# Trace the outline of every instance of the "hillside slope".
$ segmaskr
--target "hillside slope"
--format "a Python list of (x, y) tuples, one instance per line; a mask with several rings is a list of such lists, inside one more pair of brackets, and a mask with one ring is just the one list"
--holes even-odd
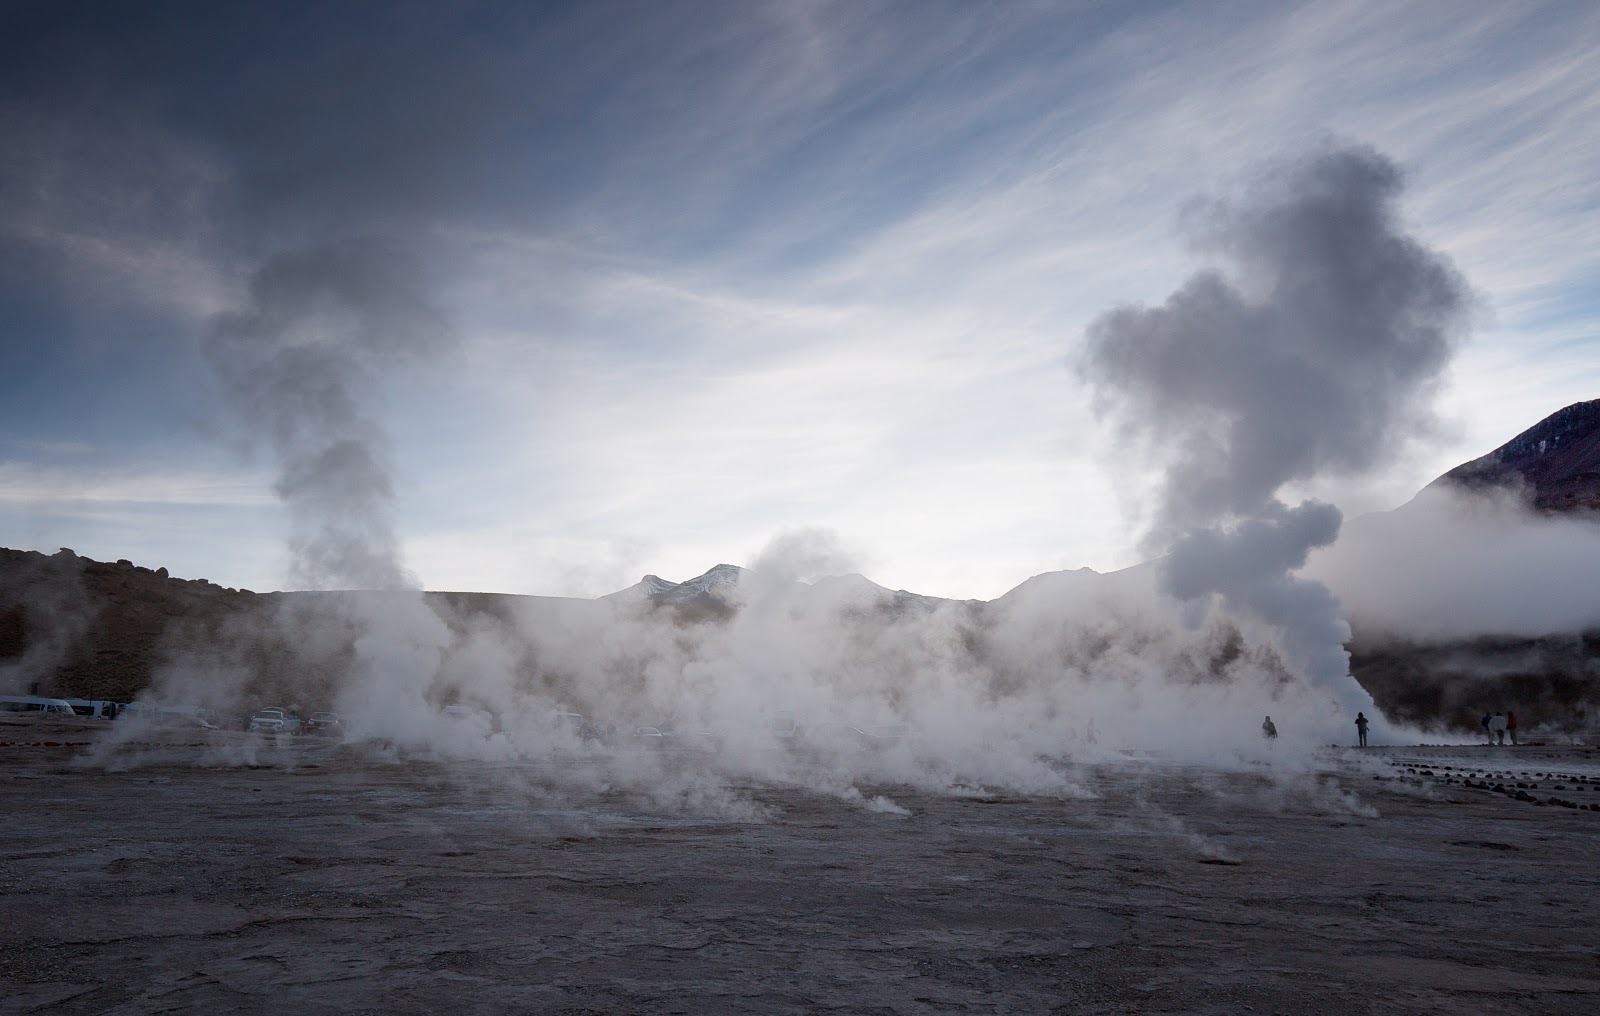
[(1470, 489), (1513, 486), (1525, 487), (1535, 509), (1545, 511), (1600, 510), (1600, 399), (1568, 405), (1482, 457), (1456, 467), (1432, 483)]

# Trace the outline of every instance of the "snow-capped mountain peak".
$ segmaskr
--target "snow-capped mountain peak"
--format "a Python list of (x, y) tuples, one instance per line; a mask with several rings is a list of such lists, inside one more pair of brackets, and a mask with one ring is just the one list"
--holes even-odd
[(603, 600), (629, 601), (650, 599), (661, 596), (677, 588), (679, 584), (665, 580), (653, 574), (647, 574), (637, 583), (624, 589), (602, 596)]
[(685, 603), (709, 599), (722, 599), (726, 593), (739, 584), (746, 570), (734, 565), (723, 563), (713, 567), (701, 575), (678, 584), (670, 589), (651, 597), (662, 602)]

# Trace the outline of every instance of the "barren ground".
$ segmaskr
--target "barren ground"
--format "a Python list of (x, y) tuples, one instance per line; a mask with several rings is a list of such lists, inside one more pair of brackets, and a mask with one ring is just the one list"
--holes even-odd
[(81, 746), (0, 747), (0, 1002), (3, 1012), (578, 1013), (870, 1012), (1277, 1013), (1443, 1012), (1592, 1014), (1600, 1009), (1600, 812), (1526, 802), (1460, 784), (1460, 769), (1539, 784), (1531, 796), (1600, 804), (1600, 764), (1583, 748), (1419, 749), (1329, 752), (1317, 776), (1287, 781), (1248, 771), (1225, 775), (1148, 761), (1084, 772), (1095, 799), (939, 797), (900, 786), (861, 787), (911, 811), (906, 817), (793, 787), (738, 786), (737, 796), (765, 807), (764, 821), (738, 821), (663, 811), (636, 793), (558, 793), (561, 765), (391, 762), (340, 746), (299, 744), (260, 751), (255, 766), (201, 764), (204, 748), (152, 747), (123, 772), (84, 764)]

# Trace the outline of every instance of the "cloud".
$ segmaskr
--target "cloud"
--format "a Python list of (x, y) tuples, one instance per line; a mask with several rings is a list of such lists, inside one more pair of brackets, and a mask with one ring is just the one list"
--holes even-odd
[[(1412, 169), (1404, 218), (1473, 277), (1496, 317), (1443, 382), (1444, 429), (1430, 446), (1369, 477), (1384, 505), (1590, 389), (1600, 377), (1571, 294), (1593, 275), (1596, 192), (1584, 127), (1594, 111), (1599, 16), (1584, 10), (1456, 9), (1340, 1), (1273, 8), (1242, 24), (1208, 3), (1152, 8), (971, 8), (912, 18), (904, 8), (785, 4), (658, 13), (598, 6), (530, 16), (485, 7), (475, 28), (449, 11), (411, 8), (358, 18), (351, 10), (279, 4), (266, 14), (200, 5), (159, 22), (125, 6), (74, 19), (36, 7), (12, 33), (0, 79), (8, 266), (26, 267), (28, 297), (75, 312), (103, 300), (113, 320), (6, 328), (20, 371), (47, 355), (79, 395), (95, 367), (80, 345), (136, 341), (116, 314), (163, 316), (137, 340), (188, 361), (211, 312), (248, 309), (250, 275), (272, 259), (354, 239), (384, 242), (420, 262), (429, 302), (461, 341), (425, 382), (390, 372), (363, 389), (363, 418), (386, 433), (398, 541), (469, 532), (476, 511), (406, 500), (447, 475), (461, 502), (492, 503), (511, 485), (547, 534), (604, 505), (611, 537), (735, 558), (789, 525), (865, 532), (868, 502), (896, 515), (882, 567), (960, 592), (989, 592), (1054, 563), (1113, 566), (1137, 560), (1130, 536), (1111, 512), (1083, 394), (1040, 381), (1059, 366), (1061, 346), (1110, 301), (1156, 300), (1185, 263), (1170, 238), (1172, 200), (1234, 178), (1247, 164), (1330, 134), (1368, 139)], [(944, 569), (919, 559), (944, 524), (916, 503), (961, 506), (962, 550)], [(1044, 502), (1071, 516), (1076, 487), (1094, 510), (1054, 531), (1030, 521)], [(718, 493), (693, 512), (659, 507), (710, 475)], [(1072, 458), (1032, 493), (1015, 471)], [(175, 371), (150, 404), (189, 404)], [(172, 462), (191, 459), (196, 436), (172, 435)]]
[(77, 469), (62, 467), (41, 467), (28, 462), (0, 461), (0, 503), (62, 510), (77, 505), (170, 505), (254, 507), (269, 504), (275, 500), (265, 488), (261, 475), (243, 473), (141, 471), (134, 469)]
[(1400, 231), (1395, 212), (1402, 177), (1397, 166), (1368, 148), (1328, 149), (1259, 182), (1252, 204), (1195, 203), (1186, 214), (1196, 247), (1229, 263), (1228, 275), (1211, 269), (1195, 275), (1159, 308), (1120, 307), (1091, 324), (1082, 368), (1125, 439), (1167, 469), (1153, 539), (1162, 546), (1181, 528), (1262, 512), (1285, 483), (1321, 475), (1358, 475), (1383, 462), (1396, 446), (1432, 424), (1427, 403), (1460, 335), (1469, 298), (1463, 281), (1450, 263)]

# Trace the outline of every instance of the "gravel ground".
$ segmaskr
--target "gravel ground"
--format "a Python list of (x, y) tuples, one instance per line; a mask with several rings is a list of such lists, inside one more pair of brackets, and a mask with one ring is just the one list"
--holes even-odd
[(679, 787), (669, 807), (643, 789), (607, 789), (593, 761), (504, 764), (395, 761), (343, 746), (299, 744), (252, 753), (253, 764), (217, 765), (215, 750), (177, 745), (130, 747), (111, 768), (89, 763), (80, 744), (0, 746), (0, 1010), (8, 1012), (579, 1013), (1360, 1013), (1364, 1012), (1593, 1013), (1600, 1010), (1600, 809), (1600, 766), (1585, 748), (1419, 748), (1329, 752), (1306, 772), (1212, 771), (1148, 760), (1081, 770), (1089, 799), (937, 795), (894, 784), (828, 791), (748, 784), (695, 800), (694, 758), (661, 761), (663, 778)]

